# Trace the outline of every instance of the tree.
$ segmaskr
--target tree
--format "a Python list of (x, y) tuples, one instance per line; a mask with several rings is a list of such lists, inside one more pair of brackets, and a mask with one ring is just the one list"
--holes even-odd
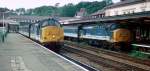
[(23, 15), (25, 12), (25, 8), (19, 8), (15, 10), (18, 15)]
[(33, 12), (34, 12), (34, 15), (43, 16), (47, 16), (52, 15), (53, 11), (55, 8), (52, 6), (43, 6), (35, 8)]
[(105, 1), (107, 6), (113, 4), (112, 0), (103, 0)]
[(76, 11), (76, 10), (75, 6), (71, 3), (68, 4), (60, 8), (61, 10), (60, 11), (60, 15), (63, 16), (73, 17), (75, 15)]
[(81, 10), (79, 9), (81, 8), (85, 8), (87, 10), (88, 14), (90, 14), (102, 9), (106, 6), (106, 5), (105, 1), (97, 2), (99, 1), (95, 1), (93, 2), (81, 2), (76, 5), (77, 11)]
[(10, 10), (7, 8), (0, 8), (0, 12), (5, 12)]
[(27, 9), (24, 14), (25, 15), (33, 15), (33, 10), (35, 9)]
[[(32, 9), (25, 10), (25, 11), (24, 15), (28, 15), (43, 16), (54, 16), (55, 15), (60, 16), (71, 17), (75, 16), (76, 12), (79, 12), (81, 8), (85, 8), (87, 10), (87, 14), (91, 14), (99, 10), (103, 9), (106, 5), (107, 2), (106, 1), (112, 2), (109, 0), (103, 0), (105, 1), (102, 1), (98, 2), (100, 1), (88, 2), (81, 2), (75, 5), (71, 3), (65, 5), (61, 7), (58, 7), (59, 3), (56, 3), (55, 6), (43, 6)], [(16, 11), (20, 11), (21, 9), (21, 12), (24, 12), (24, 9), (22, 8), (18, 9), (16, 9)]]

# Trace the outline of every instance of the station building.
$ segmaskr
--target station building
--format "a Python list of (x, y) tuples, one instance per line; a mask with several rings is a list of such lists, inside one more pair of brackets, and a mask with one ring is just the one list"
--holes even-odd
[(124, 15), (128, 14), (132, 14), (141, 12), (150, 11), (150, 0), (121, 0), (120, 2), (110, 5), (101, 10), (98, 11), (92, 14), (91, 14), (90, 18), (94, 18), (108, 16)]
[(146, 11), (150, 11), (150, 0), (121, 0), (121, 2), (108, 6), (104, 9), (106, 9), (105, 14), (107, 16), (111, 16), (120, 15), (134, 13), (142, 12)]

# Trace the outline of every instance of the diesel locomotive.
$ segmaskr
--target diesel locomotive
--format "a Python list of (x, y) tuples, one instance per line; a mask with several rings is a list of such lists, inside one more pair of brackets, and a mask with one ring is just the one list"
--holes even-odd
[(59, 22), (59, 21), (56, 20), (52, 18), (47, 19), (41, 20), (35, 23), (28, 23), (24, 22), (20, 23), (19, 29), (19, 33), (20, 33), (40, 43), (45, 46), (46, 46), (50, 49), (55, 50), (60, 50), (58, 49), (62, 46), (60, 45), (63, 45), (64, 37), (64, 32)]
[(81, 41), (87, 42), (89, 44), (99, 46), (105, 48), (116, 50), (129, 50), (130, 48), (131, 36), (132, 36), (131, 33), (125, 25), (123, 26), (120, 25), (115, 23), (104, 23), (102, 24), (86, 25), (79, 29), (79, 27), (74, 25), (67, 25), (65, 26), (64, 24), (64, 31), (65, 39), (68, 40), (76, 41), (77, 39), (77, 38)]

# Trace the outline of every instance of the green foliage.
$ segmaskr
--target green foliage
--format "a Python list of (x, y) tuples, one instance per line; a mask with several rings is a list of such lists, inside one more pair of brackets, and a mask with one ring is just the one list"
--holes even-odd
[(113, 4), (112, 0), (104, 0), (106, 3), (106, 5), (110, 5)]
[(71, 3), (69, 4), (68, 4), (58, 9), (60, 9), (60, 13), (59, 11), (60, 15), (61, 16), (66, 16), (71, 17), (75, 15), (76, 11), (76, 7)]
[(17, 11), (15, 12), (25, 12), (25, 8), (19, 8), (15, 10)]
[(85, 8), (86, 9), (88, 14), (90, 14), (102, 9), (103, 8), (106, 6), (106, 2), (105, 1), (101, 1), (101, 2), (96, 1), (94, 2), (80, 2), (80, 3), (76, 5), (77, 11), (81, 10), (79, 9), (81, 8)]
[(128, 54), (131, 56), (137, 58), (144, 59), (148, 59), (150, 56), (149, 54), (145, 54), (145, 52), (143, 52), (134, 50), (130, 53)]
[(101, 2), (96, 1), (94, 2), (81, 2), (75, 5), (74, 5), (71, 3), (68, 4), (61, 7), (48, 6), (44, 6), (38, 7), (34, 9), (32, 9), (26, 10), (28, 11), (24, 14), (26, 15), (30, 15), (45, 16), (49, 16), (52, 15), (50, 16), (54, 15), (52, 16), (56, 15), (68, 17), (73, 17), (76, 13), (76, 12), (80, 11), (81, 8), (85, 8), (86, 9), (88, 14), (94, 13), (95, 12), (105, 7), (106, 6), (106, 2), (105, 1), (101, 1)]
[[(11, 15), (29, 15), (33, 16), (31, 15), (38, 16), (54, 16), (56, 15), (68, 17), (73, 17), (76, 13), (76, 12), (80, 11), (81, 8), (85, 8), (87, 12), (87, 14), (90, 14), (102, 9), (103, 8), (106, 6), (106, 1), (104, 0), (105, 1), (102, 1), (98, 2), (100, 1), (90, 2), (81, 2), (75, 5), (71, 3), (68, 4), (61, 7), (55, 6), (43, 6), (31, 9), (27, 9), (27, 11), (25, 8), (21, 8), (14, 10), (9, 10), (11, 11)], [(6, 11), (10, 9), (4, 8), (0, 8), (0, 12)]]
[(7, 8), (0, 8), (0, 12), (5, 12), (10, 10)]
[(9, 16), (9, 9), (7, 8), (0, 8), (0, 19), (2, 19), (4, 15), (4, 19), (5, 18)]
[(34, 9), (32, 14), (34, 15), (41, 16), (47, 16), (52, 15), (52, 14), (55, 9), (55, 7), (51, 6), (40, 6), (42, 7), (38, 7)]
[(33, 15), (33, 13), (34, 9), (27, 9), (24, 15)]
[(86, 6), (87, 8), (90, 4), (91, 5), (92, 2), (81, 2), (77, 4), (76, 7), (77, 11), (78, 11), (82, 8), (86, 8), (87, 10)]

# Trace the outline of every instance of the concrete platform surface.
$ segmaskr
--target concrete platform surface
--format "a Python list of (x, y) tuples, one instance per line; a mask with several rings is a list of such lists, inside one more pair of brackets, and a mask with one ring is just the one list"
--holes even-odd
[(9, 33), (6, 40), (5, 43), (1, 43), (0, 41), (0, 71), (87, 71), (87, 70), (80, 66), (68, 60), (53, 52), (32, 41), (29, 39), (19, 34)]

